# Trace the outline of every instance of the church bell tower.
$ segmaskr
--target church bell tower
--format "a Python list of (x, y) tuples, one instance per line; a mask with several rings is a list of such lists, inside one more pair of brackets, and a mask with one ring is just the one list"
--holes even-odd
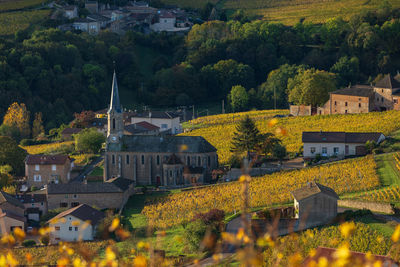
[(123, 135), (124, 128), (123, 121), (123, 111), (121, 106), (120, 101), (117, 82), (116, 72), (114, 70), (113, 79), (111, 97), (110, 105), (107, 114), (108, 114), (107, 143), (119, 143)]

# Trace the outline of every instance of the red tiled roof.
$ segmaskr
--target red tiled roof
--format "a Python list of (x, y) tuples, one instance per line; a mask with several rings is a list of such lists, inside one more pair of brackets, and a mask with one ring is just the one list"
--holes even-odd
[(37, 165), (35, 164), (46, 165), (54, 164), (57, 165), (64, 165), (69, 157), (70, 156), (64, 155), (28, 155), (25, 161), (27, 165)]
[(140, 126), (150, 131), (157, 130), (161, 128), (157, 126), (152, 124), (145, 121), (141, 121), (141, 122), (136, 123), (136, 125)]
[[(317, 263), (320, 258), (324, 257), (329, 261), (327, 262), (332, 262), (336, 259), (334, 254), (337, 250), (338, 249), (323, 247), (318, 247), (314, 256), (308, 256), (304, 261), (301, 266), (312, 266), (309, 264), (313, 261)], [(368, 263), (369, 262), (367, 258), (365, 253), (351, 251), (350, 254), (351, 255), (352, 263), (356, 264), (358, 266), (362, 266)], [(382, 262), (382, 266), (398, 266), (396, 262), (389, 257), (388, 256), (376, 255), (372, 255), (374, 259), (373, 262), (378, 261)]]

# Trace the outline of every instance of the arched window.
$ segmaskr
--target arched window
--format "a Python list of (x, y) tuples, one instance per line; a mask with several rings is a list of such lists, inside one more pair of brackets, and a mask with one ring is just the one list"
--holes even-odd
[(190, 166), (190, 156), (187, 156), (187, 165)]
[(116, 125), (115, 124), (115, 118), (113, 118), (112, 123), (113, 127), (111, 128), (115, 129)]

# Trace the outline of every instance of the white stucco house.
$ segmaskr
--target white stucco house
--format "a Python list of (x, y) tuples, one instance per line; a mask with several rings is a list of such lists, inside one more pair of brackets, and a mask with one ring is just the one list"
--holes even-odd
[(366, 154), (366, 150), (365, 145), (367, 141), (373, 141), (378, 144), (385, 140), (385, 136), (381, 133), (357, 133), (335, 132), (326, 132), (321, 131), (317, 132), (303, 132), (302, 137), (304, 159), (314, 158), (318, 155), (325, 157), (329, 157), (336, 156), (340, 157), (353, 156), (361, 156)]
[(182, 128), (180, 122), (180, 117), (177, 115), (171, 112), (149, 111), (147, 111), (140, 114), (135, 114), (130, 117), (130, 123), (125, 124), (134, 124), (143, 122), (147, 122), (160, 128), (159, 131), (160, 133), (168, 131), (172, 134), (178, 134), (182, 132)]
[(97, 210), (85, 204), (81, 204), (73, 208), (67, 210), (59, 214), (48, 221), (49, 226), (51, 230), (50, 235), (50, 243), (55, 244), (61, 241), (73, 242), (78, 241), (84, 241), (93, 240), (96, 233), (97, 226), (100, 221), (105, 217), (104, 213)]

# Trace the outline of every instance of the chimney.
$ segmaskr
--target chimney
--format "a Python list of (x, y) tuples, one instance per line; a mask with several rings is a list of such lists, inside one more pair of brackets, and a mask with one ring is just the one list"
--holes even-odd
[(153, 117), (152, 116), (152, 114), (150, 110), (149, 112), (149, 118)]

